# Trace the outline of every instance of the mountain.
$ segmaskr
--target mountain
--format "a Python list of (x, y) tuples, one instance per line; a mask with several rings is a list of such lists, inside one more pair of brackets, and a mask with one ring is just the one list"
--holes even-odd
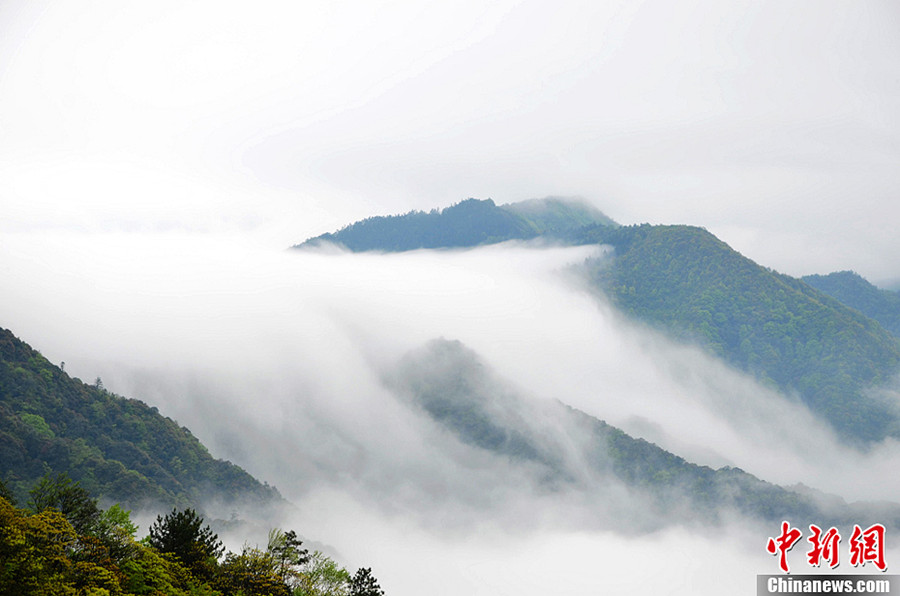
[(829, 295), (850, 307), (877, 321), (895, 336), (900, 338), (900, 292), (881, 289), (875, 286), (853, 271), (842, 271), (824, 275), (811, 275), (801, 278), (804, 282)]
[(92, 495), (130, 507), (148, 504), (185, 507), (197, 507), (209, 498), (227, 505), (246, 503), (276, 505), (283, 500), (276, 489), (262, 484), (236, 465), (214, 458), (191, 432), (143, 402), (114, 395), (98, 385), (88, 385), (68, 375), (6, 329), (0, 329), (0, 459), (3, 463), (3, 481), (23, 504), (27, 499), (27, 492), (45, 474), (66, 473)]
[[(794, 490), (768, 483), (737, 468), (725, 467), (718, 469), (697, 465), (558, 401), (538, 401), (525, 396), (490, 370), (477, 354), (459, 342), (439, 339), (406, 356), (385, 378), (385, 386), (461, 442), (532, 470), (540, 485), (551, 491), (579, 490), (598, 495), (595, 503), (619, 502), (611, 520), (638, 520), (646, 530), (663, 523), (693, 522), (714, 523), (731, 511), (751, 518), (776, 523), (789, 518), (794, 523), (854, 523), (859, 519), (888, 519), (891, 525), (900, 525), (900, 507), (893, 505), (848, 505), (839, 499), (818, 495), (808, 489)], [(616, 499), (608, 494), (611, 485), (623, 485), (627, 494)]]
[(442, 210), (433, 210), (429, 212), (413, 211), (403, 215), (372, 217), (347, 226), (337, 232), (320, 235), (293, 247), (300, 248), (329, 243), (341, 245), (354, 252), (373, 251), (393, 252), (422, 249), (471, 247), (511, 240), (527, 240), (542, 236), (549, 238), (561, 237), (588, 224), (615, 225), (610, 219), (586, 203), (572, 199), (549, 198), (508, 205), (498, 206), (491, 200), (468, 199)]
[(605, 295), (623, 312), (680, 340), (699, 344), (711, 353), (785, 393), (798, 396), (811, 411), (829, 423), (848, 442), (864, 445), (891, 436), (900, 438), (900, 418), (896, 406), (871, 395), (870, 389), (880, 387), (900, 371), (900, 347), (896, 338), (865, 312), (878, 316), (888, 326), (893, 325), (893, 294), (873, 293), (855, 283), (852, 293), (856, 306), (872, 303), (872, 308), (849, 308), (846, 295), (839, 300), (805, 282), (762, 267), (734, 250), (703, 228), (680, 225), (652, 225), (619, 226), (597, 211), (562, 200), (546, 199), (497, 207), (492, 201), (468, 200), (443, 210), (389, 217), (373, 217), (305, 242), (301, 247), (326, 240), (339, 243), (354, 251), (372, 250), (393, 251), (437, 247), (468, 247), (515, 238), (545, 238), (571, 245), (595, 244), (612, 245), (614, 256), (594, 260), (583, 270), (593, 288)]
[(594, 228), (582, 240), (611, 244), (615, 250), (612, 261), (597, 260), (587, 269), (590, 281), (626, 313), (681, 339), (698, 343), (727, 362), (788, 393), (796, 393), (810, 409), (830, 423), (843, 436), (852, 441), (869, 442), (900, 435), (900, 420), (895, 409), (868, 394), (866, 390), (884, 383), (900, 370), (900, 343), (875, 321), (798, 279), (767, 269), (738, 253), (705, 229), (688, 226), (659, 226), (641, 225), (614, 229)]

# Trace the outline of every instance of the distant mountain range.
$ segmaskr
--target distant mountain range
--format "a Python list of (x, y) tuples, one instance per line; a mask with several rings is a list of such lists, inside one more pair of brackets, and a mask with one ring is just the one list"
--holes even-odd
[(663, 523), (713, 524), (734, 511), (752, 519), (776, 523), (788, 518), (799, 525), (822, 522), (842, 526), (868, 519), (900, 527), (900, 506), (891, 504), (847, 504), (840, 500), (804, 488), (788, 489), (765, 482), (737, 468), (725, 467), (718, 469), (693, 464), (645, 440), (633, 438), (621, 430), (558, 401), (549, 402), (527, 398), (509, 382), (497, 376), (479, 356), (459, 342), (439, 339), (409, 354), (385, 378), (386, 385), (410, 406), (465, 444), (508, 460), (513, 465), (530, 470), (536, 481), (552, 492), (575, 488), (595, 497), (597, 515), (606, 516), (614, 528), (620, 519), (632, 529), (651, 530)]
[(191, 432), (143, 402), (118, 396), (97, 385), (89, 385), (68, 375), (6, 329), (0, 329), (0, 460), (3, 464), (0, 478), (21, 504), (26, 502), (28, 490), (45, 474), (65, 473), (96, 497), (130, 507), (155, 506), (199, 507), (210, 499), (229, 505), (277, 505), (283, 502), (276, 488), (262, 484), (238, 466), (214, 458)]
[(900, 416), (895, 406), (872, 396), (869, 389), (883, 385), (900, 372), (900, 345), (894, 333), (900, 317), (900, 301), (895, 293), (880, 291), (860, 278), (843, 275), (796, 279), (756, 264), (702, 228), (687, 226), (621, 226), (582, 201), (551, 198), (497, 207), (493, 201), (469, 199), (444, 210), (365, 219), (336, 232), (310, 239), (294, 248), (305, 248), (331, 241), (352, 251), (398, 251), (425, 248), (461, 248), (513, 240), (545, 239), (550, 242), (574, 245), (595, 244), (613, 246), (613, 257), (593, 260), (583, 271), (592, 286), (630, 316), (658, 328), (676, 339), (701, 345), (712, 354), (786, 393), (798, 395), (811, 411), (829, 423), (846, 441), (863, 445), (889, 436), (900, 437)]
[[(604, 245), (613, 251), (578, 266), (589, 288), (627, 315), (680, 341), (692, 343), (787, 395), (798, 397), (811, 412), (832, 426), (848, 443), (862, 447), (889, 437), (900, 438), (900, 416), (895, 405), (871, 392), (886, 385), (900, 372), (900, 294), (878, 289), (851, 272), (795, 279), (754, 263), (702, 228), (688, 226), (620, 225), (583, 201), (551, 198), (498, 206), (492, 200), (469, 199), (442, 210), (370, 218), (294, 246), (308, 250), (330, 242), (351, 251), (394, 251), (465, 248), (513, 240), (562, 245)], [(645, 521), (651, 525), (661, 519), (709, 521), (730, 511), (765, 520), (862, 521), (871, 518), (900, 528), (900, 510), (893, 504), (857, 507), (809, 490), (779, 487), (734, 468), (714, 469), (694, 464), (562, 403), (535, 402), (492, 372), (479, 356), (458, 342), (436, 340), (408, 356), (385, 375), (384, 383), (397, 397), (456, 440), (527, 471), (548, 492), (573, 488), (613, 503), (610, 486), (616, 485), (649, 507)], [(23, 503), (29, 490), (43, 475), (64, 472), (96, 496), (128, 506), (197, 506), (210, 497), (224, 503), (282, 504), (277, 489), (259, 482), (239, 467), (213, 457), (191, 432), (143, 402), (114, 395), (98, 384), (88, 385), (68, 375), (6, 329), (0, 329), (0, 479)]]

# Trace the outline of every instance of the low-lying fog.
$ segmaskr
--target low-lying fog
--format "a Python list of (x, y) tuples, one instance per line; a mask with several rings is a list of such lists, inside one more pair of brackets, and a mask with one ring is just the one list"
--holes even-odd
[(508, 244), (467, 251), (427, 251), (388, 255), (260, 250), (228, 239), (172, 235), (51, 236), (11, 234), (0, 239), (0, 291), (4, 297), (2, 325), (87, 383), (100, 376), (107, 390), (146, 401), (194, 432), (217, 457), (229, 459), (276, 487), (298, 507), (294, 518), (279, 522), (314, 540), (333, 546), (347, 567), (371, 566), (388, 594), (583, 594), (597, 591), (686, 594), (750, 593), (757, 573), (776, 573), (776, 561), (765, 552), (766, 534), (737, 522), (726, 530), (702, 532), (673, 528), (650, 535), (628, 536), (604, 528), (602, 506), (575, 494), (546, 494), (517, 469), (453, 441), (394, 397), (382, 382), (383, 373), (408, 352), (437, 337), (462, 341), (501, 376), (535, 399), (558, 399), (702, 465), (735, 465), (764, 479), (788, 486), (798, 482), (853, 500), (900, 500), (900, 448), (890, 441), (864, 454), (840, 445), (828, 429), (791, 401), (690, 347), (679, 346), (623, 318), (587, 292), (569, 268), (603, 252), (597, 247), (553, 248)]

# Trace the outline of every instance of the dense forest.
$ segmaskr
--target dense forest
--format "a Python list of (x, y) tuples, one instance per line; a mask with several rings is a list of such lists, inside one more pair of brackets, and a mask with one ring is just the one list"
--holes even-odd
[(30, 491), (27, 506), (20, 509), (8, 488), (0, 482), (0, 596), (381, 596), (385, 594), (369, 568), (361, 568), (353, 575), (320, 551), (310, 553), (292, 530), (271, 529), (265, 547), (244, 545), (240, 552), (225, 552), (222, 542), (193, 508), (173, 509), (164, 516), (158, 516), (144, 539), (136, 539), (137, 528), (130, 518), (130, 512), (115, 504), (104, 511), (87, 491), (64, 475), (43, 477)]
[(66, 473), (92, 494), (129, 507), (160, 506), (196, 507), (205, 499), (213, 496), (227, 504), (252, 503), (256, 506), (277, 506), (284, 502), (275, 488), (259, 482), (238, 466), (214, 458), (191, 432), (141, 401), (123, 398), (105, 390), (99, 380), (90, 385), (71, 377), (9, 331), (0, 328), (0, 459), (3, 463), (2, 479), (20, 501), (39, 479), (49, 473)]

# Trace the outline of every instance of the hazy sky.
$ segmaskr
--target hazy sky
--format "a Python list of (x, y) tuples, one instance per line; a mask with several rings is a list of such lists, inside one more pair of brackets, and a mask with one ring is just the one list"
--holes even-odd
[(283, 247), (365, 216), (444, 206), (471, 196), (507, 202), (552, 194), (582, 194), (620, 222), (689, 223), (705, 226), (759, 262), (795, 275), (851, 268), (876, 281), (900, 278), (900, 235), (894, 234), (900, 203), (900, 9), (895, 2), (797, 1), (501, 2), (262, 2), (194, 1), (130, 3), (80, 0), (0, 3), (0, 232), (47, 230), (144, 231), (181, 230), (235, 234), (272, 247)]

